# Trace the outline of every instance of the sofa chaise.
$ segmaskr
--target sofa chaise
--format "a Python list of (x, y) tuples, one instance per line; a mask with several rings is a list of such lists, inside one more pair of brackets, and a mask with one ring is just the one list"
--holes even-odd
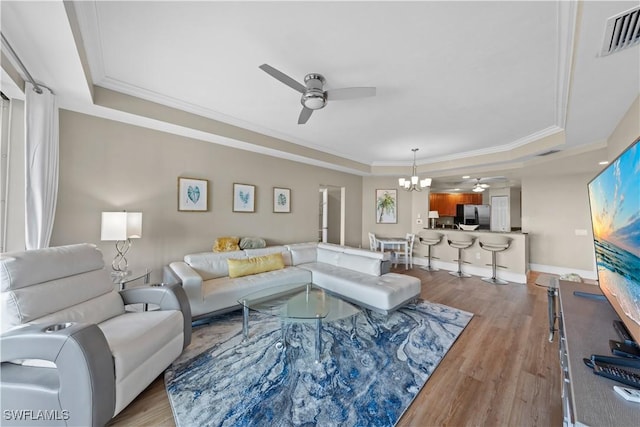
[[(183, 289), (179, 286), (140, 287), (117, 291), (104, 266), (102, 254), (93, 244), (80, 244), (0, 255), (0, 273), (2, 312), (0, 343), (1, 366), (0, 375), (1, 408), (5, 422), (12, 425), (46, 425), (103, 426), (124, 408), (178, 357), (191, 340), (191, 320), (190, 307)], [(125, 311), (125, 304), (151, 303), (159, 306), (159, 310), (144, 312)]]
[[(191, 305), (192, 316), (195, 320), (239, 308), (239, 299), (255, 290), (295, 283), (311, 283), (358, 305), (384, 313), (390, 312), (417, 298), (421, 291), (420, 279), (406, 275), (386, 272), (390, 263), (389, 254), (325, 243), (298, 243), (287, 245), (218, 253), (206, 252), (185, 255), (184, 260), (170, 263), (164, 270), (164, 280), (168, 283), (181, 283)], [(282, 265), (269, 271), (243, 275), (239, 277), (231, 277), (229, 266), (232, 261), (257, 259), (279, 253), (282, 257)]]

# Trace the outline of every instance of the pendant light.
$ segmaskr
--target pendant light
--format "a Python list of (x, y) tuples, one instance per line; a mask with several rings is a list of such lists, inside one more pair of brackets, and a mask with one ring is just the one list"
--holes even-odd
[(409, 178), (399, 178), (398, 182), (400, 187), (407, 191), (422, 191), (422, 189), (431, 185), (431, 178), (427, 178), (420, 180), (417, 174), (416, 159), (416, 153), (419, 149), (417, 148), (412, 149), (413, 153), (413, 160), (412, 173)]

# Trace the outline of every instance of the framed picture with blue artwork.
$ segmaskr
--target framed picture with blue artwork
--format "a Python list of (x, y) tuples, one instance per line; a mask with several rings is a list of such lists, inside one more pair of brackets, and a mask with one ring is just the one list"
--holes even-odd
[(291, 213), (291, 190), (287, 188), (280, 188), (274, 187), (273, 202), (273, 213)]
[(255, 212), (255, 186), (253, 185), (234, 183), (233, 186), (233, 212)]
[(178, 177), (178, 211), (197, 212), (204, 212), (208, 210), (208, 181), (209, 180), (183, 177)]

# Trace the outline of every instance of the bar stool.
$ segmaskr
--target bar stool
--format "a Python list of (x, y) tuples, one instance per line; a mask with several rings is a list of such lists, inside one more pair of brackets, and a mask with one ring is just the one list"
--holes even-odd
[(427, 271), (438, 271), (439, 269), (432, 267), (432, 258), (436, 258), (438, 257), (433, 257), (431, 252), (432, 246), (439, 244), (441, 242), (443, 235), (440, 233), (432, 231), (423, 231), (419, 233), (419, 240), (422, 245), (426, 245), (428, 248), (428, 256), (427, 254), (428, 262), (428, 266), (420, 268)]
[[(508, 282), (501, 280), (496, 277), (497, 263), (497, 253), (508, 249), (510, 245), (511, 239), (505, 236), (495, 235), (488, 235), (480, 238), (479, 244), (482, 249), (492, 252), (492, 263), (487, 265), (492, 265), (492, 277), (481, 278), (484, 281), (492, 284), (501, 285), (506, 285)], [(502, 268), (507, 268), (504, 266), (498, 266)]]
[(453, 275), (460, 278), (465, 278), (472, 277), (468, 274), (464, 274), (461, 270), (461, 266), (463, 262), (462, 257), (462, 250), (470, 247), (474, 244), (475, 240), (475, 236), (464, 233), (459, 233), (453, 234), (447, 237), (448, 244), (452, 247), (458, 249), (458, 270), (455, 272), (449, 272), (449, 274)]

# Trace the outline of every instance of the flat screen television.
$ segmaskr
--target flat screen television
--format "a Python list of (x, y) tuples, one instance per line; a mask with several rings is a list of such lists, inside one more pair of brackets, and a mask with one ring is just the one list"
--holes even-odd
[(640, 139), (638, 139), (589, 183), (588, 187), (599, 287), (615, 310), (633, 339), (640, 345)]

